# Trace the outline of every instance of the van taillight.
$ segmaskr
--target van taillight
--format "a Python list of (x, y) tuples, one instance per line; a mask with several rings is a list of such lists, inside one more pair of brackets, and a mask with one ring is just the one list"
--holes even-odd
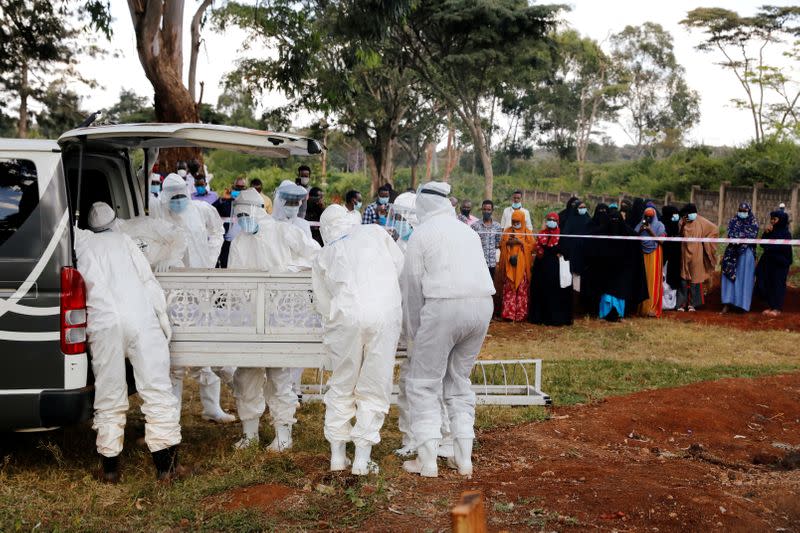
[(86, 352), (86, 324), (87, 320), (86, 303), (86, 293), (84, 281), (77, 269), (70, 267), (62, 267), (61, 274), (61, 293), (60, 306), (61, 310), (60, 317), (61, 323), (60, 332), (61, 350), (64, 354), (71, 355), (80, 354)]

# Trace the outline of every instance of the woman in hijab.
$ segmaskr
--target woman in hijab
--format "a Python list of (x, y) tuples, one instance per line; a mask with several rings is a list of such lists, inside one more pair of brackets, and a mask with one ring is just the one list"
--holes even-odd
[[(681, 287), (681, 242), (675, 242), (667, 241), (662, 244), (664, 267), (666, 274), (665, 276), (667, 285), (664, 289), (663, 309), (675, 309), (676, 292)], [(667, 205), (662, 209), (663, 221), (666, 231), (667, 237), (678, 237), (680, 232), (679, 224), (680, 218), (678, 209), (675, 206)]]
[[(786, 281), (790, 266), (793, 260), (792, 246), (779, 244), (765, 244), (760, 245), (763, 251), (755, 271), (756, 279), (756, 287), (760, 295), (767, 303), (768, 309), (763, 312), (764, 315), (775, 317), (781, 313), (786, 292)], [(771, 220), (761, 237), (765, 239), (777, 239), (788, 240), (792, 238), (788, 226), (788, 213), (778, 210), (770, 213)]]
[[(677, 305), (678, 311), (693, 311), (704, 304), (704, 285), (712, 278), (717, 262), (715, 244), (710, 242), (681, 242), (681, 286), (677, 295)], [(698, 214), (696, 206), (690, 203), (684, 206), (681, 210), (680, 233), (682, 237), (703, 238), (715, 238), (719, 236), (718, 227), (707, 219)]]
[[(561, 243), (562, 252), (564, 256), (570, 263), (570, 268), (573, 279), (573, 307), (578, 306), (581, 289), (581, 279), (585, 266), (585, 262), (584, 249), (588, 240), (577, 238), (564, 238)], [(569, 235), (586, 235), (589, 233), (592, 220), (585, 202), (579, 201), (575, 205), (575, 212), (570, 216), (568, 222), (559, 224), (563, 233)]]
[(562, 242), (560, 238), (559, 217), (554, 211), (546, 216), (544, 228), (539, 232), (545, 235), (537, 237), (536, 258), (533, 268), (529, 309), (529, 321), (533, 323), (553, 326), (572, 325), (572, 292), (571, 287), (561, 288), (559, 259), (562, 255)]
[(561, 211), (558, 214), (561, 228), (565, 228), (568, 220), (577, 210), (577, 205), (579, 201), (579, 197), (572, 196), (566, 203), (566, 207)]
[[(592, 289), (599, 295), (598, 302), (599, 318), (611, 321), (616, 321), (636, 310), (641, 302), (648, 298), (648, 293), (641, 246), (636, 240), (597, 239), (588, 247), (591, 255), (589, 267), (592, 271), (592, 283), (596, 286)], [(635, 235), (634, 231), (628, 227), (618, 210), (612, 208), (596, 230), (596, 234), (611, 236), (628, 236)]]
[(528, 233), (525, 227), (525, 216), (522, 210), (516, 210), (512, 215), (512, 225), (504, 231), (500, 243), (501, 256), (497, 266), (497, 271), (502, 273), (502, 297), (501, 318), (513, 321), (523, 321), (527, 316), (531, 269), (535, 247), (534, 237)]
[[(727, 313), (731, 306), (746, 311), (750, 310), (755, 280), (755, 245), (730, 243), (726, 248), (722, 260), (722, 285), (721, 289), (723, 306), (722, 314)], [(738, 206), (737, 214), (728, 223), (728, 238), (758, 238), (758, 224), (748, 203), (744, 202)]]
[[(600, 296), (599, 266), (597, 252), (602, 250), (601, 242), (594, 240), (585, 239), (580, 251), (579, 263), (582, 263), (580, 282), (580, 303), (584, 313), (589, 314), (594, 314), (598, 308)], [(585, 235), (595, 235), (602, 234), (607, 229), (609, 205), (600, 202), (596, 207), (593, 215), (586, 228)]]
[[(662, 257), (662, 248), (659, 241), (651, 240), (640, 241), (643, 255), (648, 291), (648, 298), (640, 304), (639, 312), (642, 316), (661, 317), (662, 313), (663, 286), (662, 273), (663, 262)], [(666, 228), (658, 219), (654, 206), (647, 206), (644, 210), (642, 220), (635, 226), (636, 235), (647, 237), (660, 237), (666, 235)]]
[(635, 229), (635, 228), (641, 221), (643, 217), (646, 206), (645, 200), (642, 198), (635, 198), (632, 204), (630, 211), (625, 218), (626, 223), (631, 229)]

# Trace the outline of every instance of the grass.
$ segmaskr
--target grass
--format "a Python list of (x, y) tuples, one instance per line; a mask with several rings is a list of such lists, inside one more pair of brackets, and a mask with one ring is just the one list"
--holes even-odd
[[(327, 446), (322, 434), (323, 407), (320, 403), (304, 404), (298, 413), (294, 452), (280, 455), (266, 453), (262, 447), (233, 452), (239, 426), (216, 426), (201, 420), (196, 386), (187, 386), (184, 407), (182, 460), (195, 467), (195, 476), (166, 487), (154, 483), (149, 453), (134, 443), (143, 430), (143, 418), (137, 409), (130, 412), (123, 458), (123, 484), (107, 487), (91, 477), (98, 464), (94, 451), (94, 434), (88, 425), (45, 433), (0, 435), (0, 531), (285, 531), (358, 528), (377, 511), (391, 505), (402, 462), (390, 452), (400, 445), (396, 411), (392, 408), (373, 456), (380, 461), (381, 474), (363, 479), (326, 472)], [(751, 377), (800, 369), (799, 334), (777, 331), (748, 332), (681, 323), (676, 321), (633, 320), (620, 325), (580, 321), (572, 328), (495, 325), (484, 347), (484, 358), (543, 357), (543, 388), (560, 405), (586, 402), (614, 395), (728, 377)], [(230, 490), (262, 483), (282, 484), (292, 488), (296, 495), (276, 504), (269, 512), (259, 509), (229, 509), (224, 506)], [(481, 431), (543, 420), (549, 415), (544, 408), (483, 406), (477, 409), (476, 425)], [(530, 511), (530, 526), (540, 526), (563, 518)], [(264, 420), (261, 433), (262, 441), (269, 442), (273, 431)], [(490, 501), (499, 512), (511, 507), (507, 501)], [(453, 505), (444, 497), (434, 503), (439, 509)], [(235, 405), (228, 391), (223, 404), (230, 410)], [(523, 502), (513, 502), (515, 511)], [(420, 516), (421, 531), (426, 521)]]

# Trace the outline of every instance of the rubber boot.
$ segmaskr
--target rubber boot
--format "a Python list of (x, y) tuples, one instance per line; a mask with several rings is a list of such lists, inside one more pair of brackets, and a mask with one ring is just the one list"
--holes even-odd
[(346, 454), (346, 441), (335, 441), (330, 443), (331, 449), (330, 471), (344, 471), (351, 463)]
[(200, 398), (203, 410), (202, 415), (202, 419), (224, 424), (231, 423), (236, 420), (235, 416), (227, 413), (222, 409), (219, 403), (220, 399), (221, 385), (221, 379), (216, 379), (211, 383), (205, 384), (200, 384), (199, 388)]
[(100, 473), (99, 478), (101, 482), (112, 484), (118, 483), (120, 481), (119, 456), (109, 457), (101, 456), (102, 471)]
[(448, 435), (447, 437), (443, 437), (439, 442), (437, 453), (438, 457), (446, 458), (450, 458), (454, 457), (454, 439)]
[(175, 479), (184, 476), (185, 470), (179, 465), (178, 454), (178, 446), (176, 445), (152, 453), (153, 462), (156, 468), (158, 481), (167, 483), (171, 482)]
[(177, 407), (179, 414), (182, 412), (182, 404), (183, 382), (182, 376), (180, 379), (172, 378), (172, 393), (178, 399)]
[(417, 456), (415, 459), (403, 462), (403, 467), (407, 472), (414, 473), (418, 473), (424, 477), (438, 477), (437, 453), (438, 447), (438, 439), (430, 439), (417, 447)]
[(276, 452), (281, 452), (289, 450), (292, 448), (292, 425), (279, 425), (275, 427), (276, 436), (267, 448), (268, 450)]
[(393, 453), (401, 457), (405, 457), (410, 456), (414, 453), (415, 449), (413, 442), (410, 436), (403, 434), (401, 445), (401, 448), (395, 450)]
[(243, 449), (253, 445), (257, 445), (259, 442), (259, 427), (260, 419), (256, 418), (257, 419), (245, 420), (242, 421), (243, 437), (233, 445), (235, 449)]
[(459, 475), (471, 477), (473, 472), (472, 459), (472, 455), (473, 439), (462, 438), (460, 439), (455, 439), (454, 448), (455, 453), (454, 457)]
[(377, 464), (371, 460), (371, 452), (372, 446), (355, 446), (355, 454), (351, 474), (361, 476), (371, 474), (378, 473), (379, 469)]

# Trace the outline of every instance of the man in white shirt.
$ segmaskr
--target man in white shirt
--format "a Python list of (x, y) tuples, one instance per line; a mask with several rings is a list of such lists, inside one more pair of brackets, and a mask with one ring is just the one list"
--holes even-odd
[(530, 232), (534, 231), (529, 211), (526, 208), (522, 207), (522, 193), (520, 190), (516, 190), (512, 195), (512, 203), (510, 207), (505, 208), (502, 216), (501, 223), (502, 228), (505, 229), (511, 227), (512, 213), (516, 210), (522, 210), (525, 216), (526, 229)]

